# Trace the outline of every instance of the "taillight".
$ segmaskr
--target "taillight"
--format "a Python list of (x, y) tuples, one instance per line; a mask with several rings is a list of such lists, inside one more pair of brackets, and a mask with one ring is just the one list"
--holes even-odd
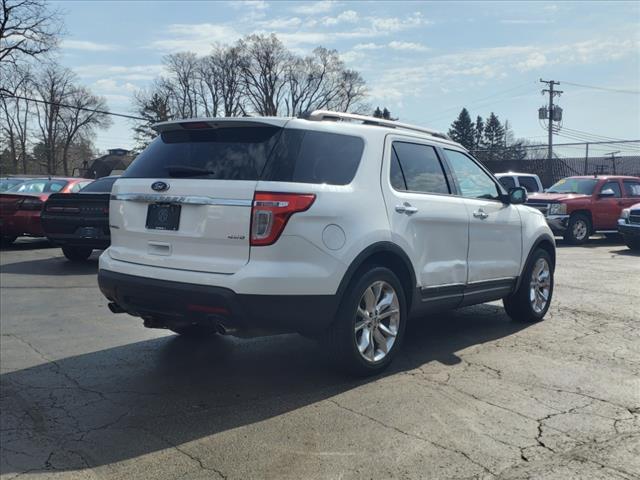
[(252, 209), (251, 240), (251, 246), (263, 246), (270, 245), (276, 242), (284, 229), (289, 218), (295, 213), (305, 211), (310, 208), (315, 199), (315, 194), (282, 193), (260, 192), (256, 192), (254, 198)]
[(58, 213), (78, 213), (80, 212), (80, 208), (76, 207), (66, 207), (49, 205), (45, 207), (47, 212)]
[(31, 211), (42, 210), (43, 202), (37, 198), (25, 198), (18, 203), (17, 208), (20, 210), (33, 210)]

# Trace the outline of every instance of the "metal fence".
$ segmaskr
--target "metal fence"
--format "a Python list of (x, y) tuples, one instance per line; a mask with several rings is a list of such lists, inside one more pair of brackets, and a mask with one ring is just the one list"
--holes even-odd
[[(536, 173), (542, 180), (546, 187), (562, 178), (577, 175), (588, 175), (599, 174), (640, 176), (640, 141), (627, 141), (623, 142), (603, 142), (575, 144), (561, 144), (554, 146), (554, 157), (552, 161), (552, 167), (553, 177), (551, 181), (546, 180), (547, 145), (526, 146), (527, 154), (524, 159), (516, 160), (482, 160), (482, 155), (477, 155), (485, 166), (493, 173), (510, 172)], [(583, 150), (584, 156), (576, 155), (577, 150)]]

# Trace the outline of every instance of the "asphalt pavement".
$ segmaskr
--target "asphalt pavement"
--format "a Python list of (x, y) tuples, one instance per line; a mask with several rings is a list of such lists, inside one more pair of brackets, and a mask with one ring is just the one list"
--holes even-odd
[(619, 243), (597, 238), (584, 247), (559, 246), (554, 301), (545, 321), (531, 326), (510, 322), (499, 303), (470, 307), (410, 324), (402, 353), (385, 376), (364, 380), (347, 379), (332, 370), (321, 348), (310, 340), (294, 335), (249, 339), (222, 337), (194, 342), (163, 331), (144, 329), (140, 319), (110, 313), (96, 285), (97, 253), (87, 264), (73, 264), (42, 240), (23, 240), (0, 252), (0, 477), (4, 478), (107, 479), (377, 479), (524, 478), (567, 479), (640, 479), (640, 257)]

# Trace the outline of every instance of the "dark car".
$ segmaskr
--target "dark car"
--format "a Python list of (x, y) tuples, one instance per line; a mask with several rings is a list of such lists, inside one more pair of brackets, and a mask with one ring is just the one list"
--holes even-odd
[(83, 261), (88, 259), (94, 249), (106, 249), (110, 243), (109, 216), (109, 208), (110, 192), (118, 176), (111, 176), (96, 180), (75, 194), (51, 195), (45, 205), (42, 215), (42, 224), (45, 234), (51, 242), (62, 247), (64, 255), (71, 261)]
[(4, 192), (0, 193), (0, 241), (3, 246), (11, 244), (20, 236), (40, 237), (44, 236), (41, 223), (41, 214), (44, 205), (49, 196), (55, 193), (67, 195), (76, 192), (93, 181), (89, 179), (59, 177), (30, 179), (14, 186)]

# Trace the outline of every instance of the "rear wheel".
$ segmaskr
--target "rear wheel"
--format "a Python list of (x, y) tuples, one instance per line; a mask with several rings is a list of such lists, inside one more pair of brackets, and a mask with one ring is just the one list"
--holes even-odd
[(528, 322), (536, 322), (542, 320), (548, 311), (551, 301), (554, 287), (553, 266), (549, 253), (542, 249), (535, 249), (524, 271), (518, 290), (502, 300), (507, 314), (515, 321)]
[(4, 246), (8, 246), (12, 244), (17, 238), (17, 236), (4, 236), (0, 237), (0, 245)]
[(564, 235), (564, 239), (569, 243), (576, 245), (583, 244), (588, 240), (591, 233), (591, 223), (589, 217), (583, 214), (575, 214), (570, 217), (567, 230)]
[(383, 371), (391, 362), (396, 355), (401, 345), (406, 324), (407, 310), (405, 295), (400, 281), (392, 271), (384, 267), (371, 267), (371, 269), (356, 277), (347, 289), (345, 293), (335, 321), (326, 333), (325, 344), (332, 358), (340, 368), (359, 376), (374, 375)]
[(635, 251), (640, 250), (640, 237), (636, 236), (623, 235), (624, 241), (628, 248)]
[(91, 254), (93, 249), (88, 247), (74, 247), (66, 246), (62, 248), (63, 253), (67, 259), (73, 262), (78, 262), (85, 261), (89, 258)]

